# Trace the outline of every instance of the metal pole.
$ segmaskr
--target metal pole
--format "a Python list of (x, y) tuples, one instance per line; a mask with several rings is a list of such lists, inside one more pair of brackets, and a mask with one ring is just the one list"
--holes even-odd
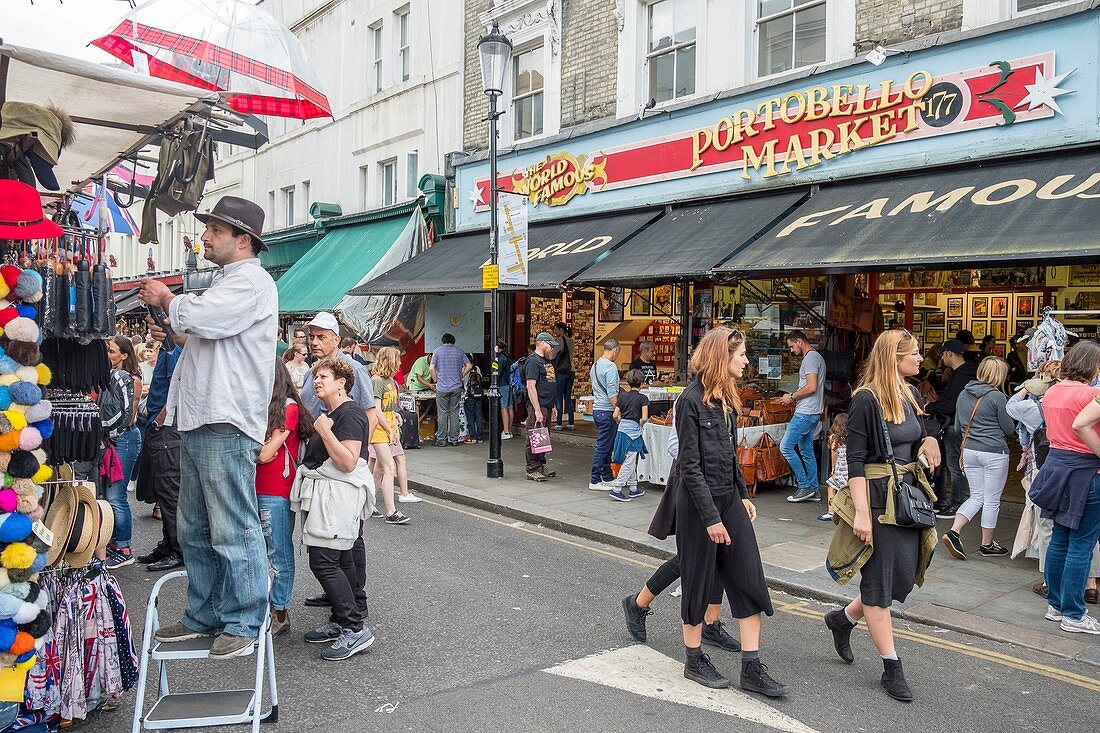
[[(497, 94), (490, 94), (489, 105), (490, 138), (489, 145), (490, 177), (490, 263), (495, 267), (498, 263), (498, 229), (497, 212), (498, 196), (497, 173), (497, 123), (498, 119), (497, 106)], [(507, 375), (494, 375), (489, 387), (489, 417), (488, 421), (489, 439), (489, 454), (487, 462), (487, 478), (504, 478), (504, 465), (501, 456), (500, 411), (500, 393), (496, 379), (507, 379)], [(499, 291), (494, 287), (490, 292), (491, 321), (490, 326), (491, 335), (489, 352), (492, 357), (495, 372), (495, 349), (499, 336)]]

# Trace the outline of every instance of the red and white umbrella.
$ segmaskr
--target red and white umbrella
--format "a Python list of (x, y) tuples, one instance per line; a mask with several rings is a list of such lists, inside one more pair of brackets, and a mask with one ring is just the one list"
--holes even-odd
[(114, 29), (91, 43), (137, 69), (152, 76), (210, 90), (229, 92), (227, 102), (234, 109), (243, 113), (303, 119), (332, 116), (329, 103), (322, 91), (317, 72), (298, 39), (263, 8), (242, 0), (149, 0), (125, 16)]

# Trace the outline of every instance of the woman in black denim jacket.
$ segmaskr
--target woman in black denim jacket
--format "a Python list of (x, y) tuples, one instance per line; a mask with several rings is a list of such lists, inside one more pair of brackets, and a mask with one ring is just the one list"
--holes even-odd
[(699, 376), (677, 402), (675, 421), (679, 445), (678, 465), (680, 478), (676, 502), (676, 542), (681, 565), (683, 595), (681, 612), (686, 655), (685, 677), (711, 688), (727, 687), (731, 682), (719, 673), (700, 648), (702, 628), (710, 594), (710, 585), (716, 572), (726, 592), (733, 616), (739, 620), (742, 653), (741, 688), (774, 697), (786, 696), (790, 687), (771, 678), (759, 657), (761, 614), (774, 615), (752, 524), (756, 514), (736, 459), (736, 423), (740, 406), (736, 383), (747, 363), (744, 336), (737, 329), (719, 328), (710, 331), (697, 346), (691, 360), (692, 371)]

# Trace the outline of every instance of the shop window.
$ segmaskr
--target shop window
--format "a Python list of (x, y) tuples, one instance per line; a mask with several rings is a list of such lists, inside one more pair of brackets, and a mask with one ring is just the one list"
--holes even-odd
[(410, 11), (406, 9), (397, 13), (397, 61), (401, 76), (401, 81), (407, 81), (410, 77), (411, 54), (410, 49)]
[(758, 75), (765, 76), (779, 73), (799, 67), (824, 61), (826, 57), (826, 0), (757, 0), (757, 25)]
[(647, 50), (648, 86), (650, 98), (659, 103), (693, 95), (696, 88), (696, 28), (698, 17), (698, 0), (662, 0), (649, 6)]
[(544, 77), (542, 69), (543, 46), (532, 49), (515, 55), (513, 61), (513, 75), (512, 102), (514, 122), (514, 139), (519, 140), (543, 134)]
[(397, 160), (393, 160), (380, 163), (381, 201), (382, 206), (391, 206), (397, 202)]
[(418, 187), (419, 176), (418, 167), (418, 151), (413, 150), (406, 154), (406, 198), (413, 199), (418, 197), (420, 193)]
[(370, 28), (371, 34), (371, 52), (372, 56), (371, 73), (371, 77), (372, 91), (376, 93), (382, 90), (383, 86), (383, 24), (380, 22)]

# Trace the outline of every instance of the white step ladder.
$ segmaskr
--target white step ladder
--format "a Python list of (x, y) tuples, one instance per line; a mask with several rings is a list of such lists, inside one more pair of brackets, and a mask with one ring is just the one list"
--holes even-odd
[[(222, 690), (186, 693), (170, 693), (167, 661), (207, 658), (214, 636), (180, 642), (166, 643), (156, 641), (153, 636), (160, 625), (158, 604), (161, 588), (166, 582), (187, 577), (185, 570), (166, 574), (158, 580), (151, 590), (141, 649), (141, 660), (132, 731), (203, 727), (250, 723), (254, 733), (258, 733), (261, 721), (276, 721), (278, 717), (278, 702), (274, 653), (271, 632), (270, 611), (265, 612), (260, 635), (246, 655), (255, 655), (256, 663), (254, 687), (250, 689)], [(157, 666), (159, 681), (158, 699), (144, 715), (145, 693), (150, 667), (154, 661)], [(265, 711), (261, 709), (266, 665), (271, 707)]]

